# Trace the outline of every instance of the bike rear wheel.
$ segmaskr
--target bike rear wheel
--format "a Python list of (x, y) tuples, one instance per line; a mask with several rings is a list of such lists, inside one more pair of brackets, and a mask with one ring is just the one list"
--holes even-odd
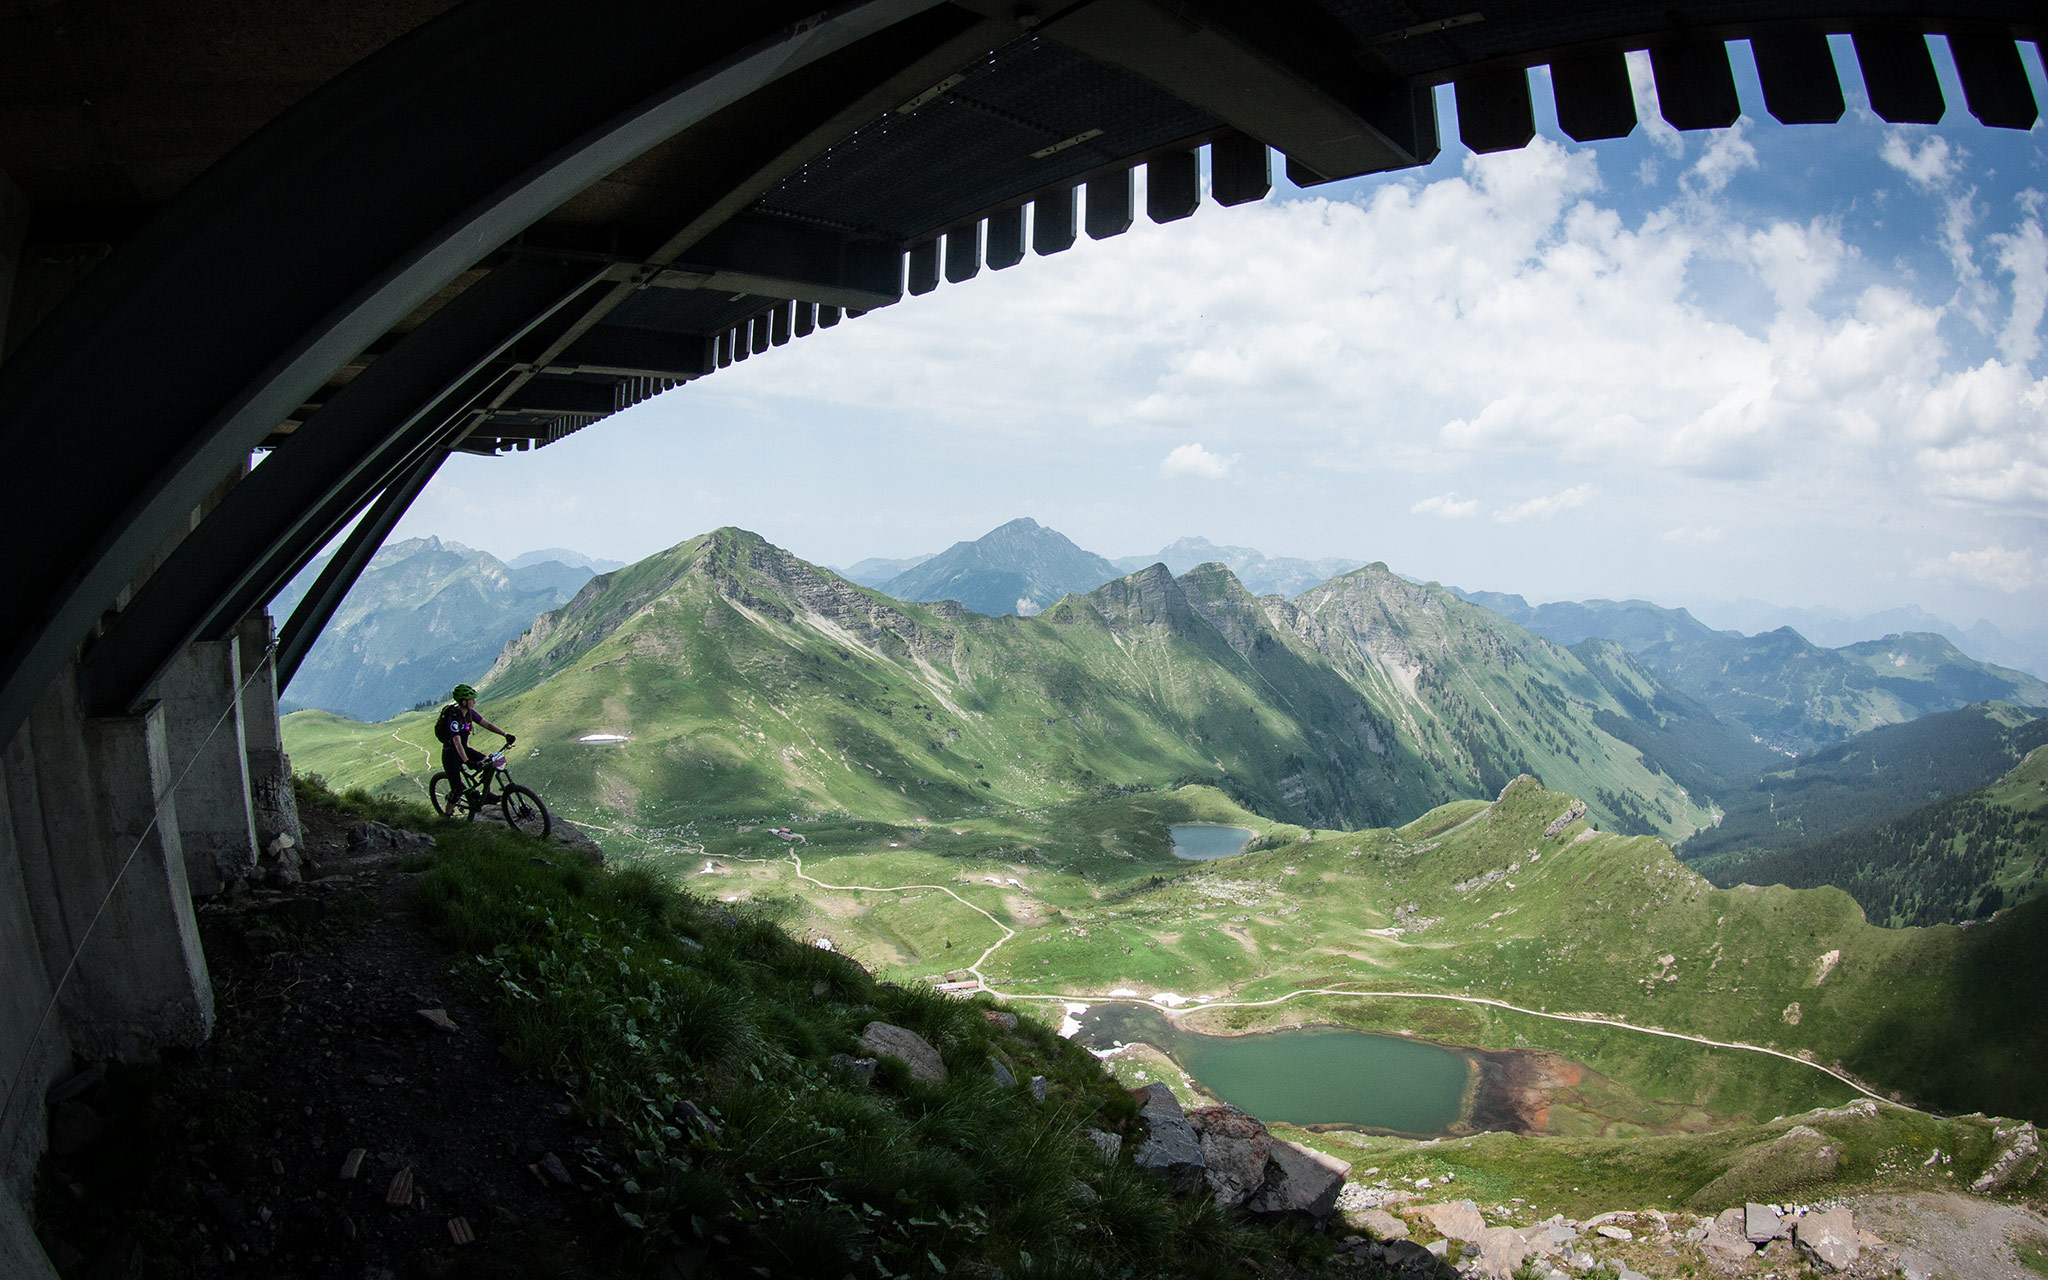
[(502, 799), (502, 814), (507, 825), (517, 831), (545, 839), (551, 833), (551, 818), (544, 803), (537, 794), (522, 785), (513, 784), (506, 787)]
[(473, 780), (467, 784), (464, 794), (464, 804), (453, 803), (453, 782), (449, 773), (442, 771), (435, 774), (429, 782), (429, 800), (436, 813), (444, 817), (474, 819), (477, 807), (472, 801), (479, 796), (480, 790)]

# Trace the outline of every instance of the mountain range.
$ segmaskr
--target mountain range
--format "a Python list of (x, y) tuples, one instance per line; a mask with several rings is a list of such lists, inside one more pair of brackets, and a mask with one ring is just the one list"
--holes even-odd
[(1035, 615), (1065, 595), (1089, 591), (1122, 574), (1115, 564), (1075, 545), (1064, 536), (1026, 517), (1008, 522), (979, 539), (959, 542), (941, 553), (922, 560), (877, 586), (886, 595), (909, 602), (955, 601), (976, 612), (991, 615)]
[(1790, 626), (1814, 642), (1827, 647), (1839, 647), (1903, 632), (1926, 632), (1941, 635), (1972, 657), (2014, 668), (2048, 680), (2048, 627), (2007, 631), (1982, 618), (1966, 629), (1912, 605), (1858, 615), (1826, 608), (1792, 608), (1751, 599), (1728, 601), (1701, 602), (1699, 608), (1723, 626), (1754, 633)]
[(1128, 574), (1154, 563), (1164, 563), (1174, 574), (1184, 574), (1198, 565), (1216, 563), (1229, 568), (1245, 589), (1256, 597), (1274, 594), (1291, 597), (1365, 564), (1361, 559), (1337, 557), (1312, 560), (1284, 557), (1269, 557), (1254, 548), (1217, 545), (1202, 537), (1183, 537), (1152, 555), (1125, 557), (1114, 561), (1115, 567)]
[(1459, 592), (1462, 596), (1561, 644), (1574, 645), (1595, 637), (1615, 642), (1643, 666), (1725, 722), (1745, 729), (1760, 743), (1787, 754), (1802, 754), (1859, 732), (1980, 701), (2000, 700), (2028, 706), (2048, 706), (2048, 682), (1972, 658), (1939, 634), (1908, 632), (1831, 649), (1816, 646), (1790, 627), (1752, 636), (1709, 628), (1684, 609), (1667, 609), (1643, 600), (1560, 602), (1531, 607), (1521, 596), (1489, 592)]
[[(1608, 827), (1682, 837), (1709, 820), (1704, 803), (1599, 724), (1631, 714), (1571, 653), (1443, 590), (1409, 583), (1375, 564), (1288, 601), (1255, 598), (1221, 565), (1200, 566), (1177, 578), (1159, 564), (1058, 601), (1036, 617), (980, 615), (953, 603), (909, 604), (857, 587), (742, 530), (719, 530), (596, 580), (507, 646), (483, 686), (491, 716), (543, 750), (525, 769), (566, 803), (628, 808), (638, 822), (681, 811), (810, 811), (945, 816), (989, 804), (1042, 805), (1120, 788), (1209, 781), (1273, 817), (1327, 827), (1388, 823), (1454, 798), (1491, 794), (1525, 771), (1581, 792)], [(308, 764), (350, 782), (393, 783), (397, 764), (377, 776)], [(625, 746), (595, 751), (577, 740), (594, 734), (625, 735)], [(1637, 669), (1632, 677), (1659, 696), (1653, 677)], [(345, 725), (322, 731), (347, 741)]]
[[(508, 641), (528, 628), (539, 613), (567, 602), (594, 575), (590, 559), (559, 549), (522, 555), (511, 565), (456, 542), (430, 537), (403, 540), (381, 548), (341, 604), (279, 700), (284, 711), (317, 707), (367, 721), (381, 720), (422, 702), (443, 699), (456, 681), (475, 681)], [(287, 616), (328, 562), (323, 556), (297, 575), (269, 606), (274, 616)], [(582, 562), (572, 565), (559, 558), (565, 553)]]

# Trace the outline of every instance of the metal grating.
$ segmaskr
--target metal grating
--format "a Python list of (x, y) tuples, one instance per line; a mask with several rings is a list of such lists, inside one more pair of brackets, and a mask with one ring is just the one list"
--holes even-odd
[(806, 165), (761, 198), (757, 210), (904, 243), (999, 203), (1177, 141), (1217, 130), (1221, 122), (1120, 69), (1108, 67), (1046, 40), (1026, 36), (963, 71), (960, 83), (908, 114), (886, 114)]

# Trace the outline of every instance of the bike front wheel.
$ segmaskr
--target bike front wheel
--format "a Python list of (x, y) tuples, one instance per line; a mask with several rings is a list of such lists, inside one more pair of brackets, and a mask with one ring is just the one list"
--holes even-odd
[(522, 785), (514, 784), (505, 788), (501, 806), (504, 819), (508, 826), (517, 831), (545, 839), (551, 833), (551, 818), (544, 803), (537, 794)]

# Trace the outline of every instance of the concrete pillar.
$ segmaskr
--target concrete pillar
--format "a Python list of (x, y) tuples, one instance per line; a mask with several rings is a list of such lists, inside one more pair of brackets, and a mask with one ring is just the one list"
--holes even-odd
[(201, 640), (187, 646), (156, 681), (156, 695), (164, 710), (164, 730), (170, 749), (172, 775), (178, 781), (178, 842), (185, 854), (185, 879), (197, 896), (207, 898), (256, 872), (256, 822), (249, 810), (249, 759), (242, 735), (242, 668), (240, 646), (235, 640)]
[[(22, 873), (47, 972), (63, 985), (58, 1004), (63, 1029), (74, 1049), (87, 1060), (153, 1060), (161, 1049), (201, 1044), (213, 1026), (212, 994), (186, 879), (162, 707), (154, 703), (135, 716), (86, 719), (80, 716), (73, 673), (67, 669), (40, 701), (30, 719), (29, 743), (44, 855), (22, 858)], [(75, 951), (77, 958), (67, 981), (61, 978)]]
[[(44, 1147), (44, 1095), (49, 1085), (67, 1071), (71, 1049), (57, 1017), (46, 1016), (53, 989), (23, 873), (23, 857), (45, 858), (26, 725), (0, 753), (0, 1098), (7, 1099), (0, 1113), (0, 1183), (28, 1204), (34, 1166)], [(0, 1222), (0, 1275), (14, 1275), (6, 1245), (8, 1226)], [(0, 1193), (0, 1209), (8, 1197)]]
[(290, 837), (295, 845), (303, 849), (304, 839), (291, 780), (291, 764), (284, 750), (278, 705), (273, 620), (263, 612), (245, 618), (236, 633), (245, 680), (242, 696), (242, 713), (257, 846), (266, 851), (281, 835)]

